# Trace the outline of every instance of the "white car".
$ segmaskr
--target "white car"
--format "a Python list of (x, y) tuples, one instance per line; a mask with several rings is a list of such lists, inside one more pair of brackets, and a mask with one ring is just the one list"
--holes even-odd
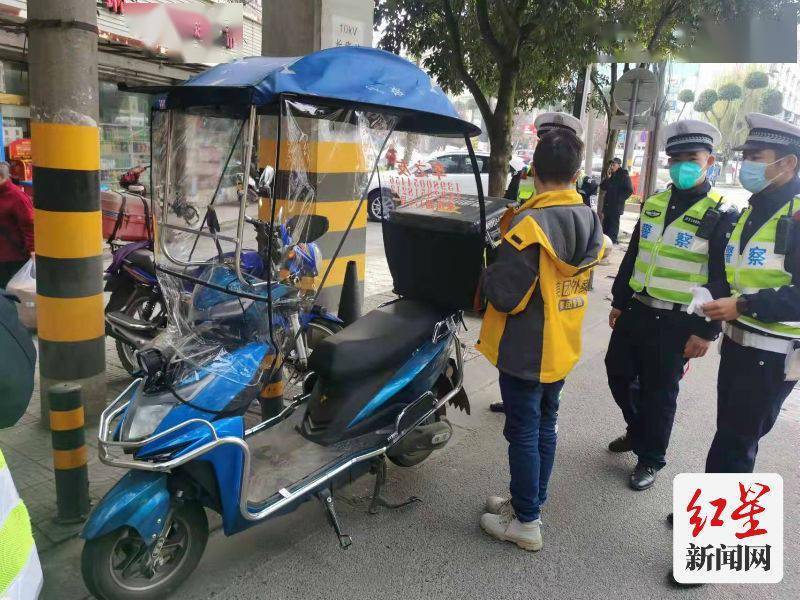
[[(464, 150), (435, 153), (426, 161), (418, 161), (413, 164), (398, 162), (394, 169), (380, 172), (380, 185), (378, 185), (378, 177), (374, 177), (367, 198), (368, 219), (375, 221), (381, 221), (381, 202), (383, 202), (383, 216), (387, 215), (398, 205), (433, 193), (452, 194), (477, 195), (477, 185), (468, 152)], [(489, 153), (476, 152), (476, 157), (480, 170), (480, 175), (484, 194), (488, 191), (489, 168)], [(509, 179), (511, 173), (519, 170), (525, 163), (515, 156), (509, 163)]]

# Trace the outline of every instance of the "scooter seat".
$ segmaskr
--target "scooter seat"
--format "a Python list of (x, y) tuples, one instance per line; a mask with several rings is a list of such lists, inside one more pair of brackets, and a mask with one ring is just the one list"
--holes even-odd
[(451, 312), (415, 301), (403, 299), (369, 312), (339, 332), (320, 341), (309, 358), (309, 367), (319, 375), (330, 381), (340, 381), (344, 379), (400, 366), (410, 357), (412, 352), (432, 337), (436, 323), (447, 317)]
[(133, 251), (125, 257), (124, 261), (132, 266), (137, 267), (150, 274), (155, 275), (155, 266), (153, 254), (151, 251), (144, 249), (139, 249)]

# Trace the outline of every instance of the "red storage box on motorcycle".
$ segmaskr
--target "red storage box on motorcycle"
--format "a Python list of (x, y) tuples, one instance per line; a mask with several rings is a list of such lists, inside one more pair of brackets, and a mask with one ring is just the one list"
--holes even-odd
[(112, 238), (124, 241), (137, 241), (149, 239), (149, 229), (150, 207), (146, 205), (147, 199), (142, 196), (126, 192), (104, 191), (101, 194), (101, 201), (103, 232), (104, 238), (108, 239)]
[(428, 197), (409, 202), (393, 211), (384, 222), (384, 240), (385, 250), (396, 293), (406, 298), (430, 303), (444, 308), (470, 310), (475, 307), (479, 281), (484, 262), (484, 251), (499, 240), (498, 223), (509, 201), (496, 198), (485, 198), (487, 239), (481, 239), (478, 197), (460, 194)]
[(11, 177), (16, 180), (28, 182), (32, 180), (32, 173), (33, 169), (31, 147), (31, 140), (28, 138), (23, 138), (12, 141), (8, 146), (8, 160), (10, 164), (10, 169)]

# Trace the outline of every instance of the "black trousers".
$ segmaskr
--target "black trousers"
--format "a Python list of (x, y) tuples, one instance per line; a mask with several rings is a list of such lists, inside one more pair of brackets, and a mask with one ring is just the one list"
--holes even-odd
[(717, 384), (717, 430), (707, 457), (706, 471), (724, 473), (753, 472), (760, 439), (770, 431), (778, 417), (782, 405), (797, 382), (784, 380), (784, 369), (785, 357), (779, 354), (742, 346), (725, 337), (722, 344), (721, 360)]
[(613, 243), (617, 244), (619, 231), (621, 214), (617, 210), (615, 207), (609, 207), (609, 210), (604, 209), (602, 225), (604, 234), (609, 236)]
[(652, 309), (632, 298), (629, 306), (617, 320), (609, 345), (605, 360), (610, 390), (624, 417), (633, 449), (641, 463), (659, 469), (666, 465), (665, 457), (675, 416), (679, 386), (686, 363), (683, 354), (686, 342), (690, 336), (689, 315), (679, 312)]

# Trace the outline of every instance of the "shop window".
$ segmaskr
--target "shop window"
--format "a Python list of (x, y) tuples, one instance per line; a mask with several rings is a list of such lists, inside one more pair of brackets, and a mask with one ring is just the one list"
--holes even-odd
[[(100, 112), (101, 162), (100, 185), (115, 188), (121, 175), (134, 166), (150, 164), (149, 118), (150, 108), (150, 96), (119, 91), (115, 83), (107, 82), (100, 82)], [(146, 186), (149, 182), (149, 171), (145, 171), (141, 180)]]

